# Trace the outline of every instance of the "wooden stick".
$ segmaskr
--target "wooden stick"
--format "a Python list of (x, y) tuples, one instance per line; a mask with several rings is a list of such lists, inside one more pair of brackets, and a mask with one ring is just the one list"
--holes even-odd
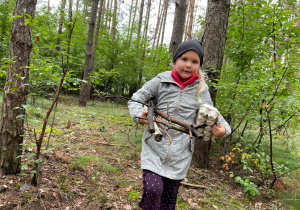
[(154, 103), (153, 99), (150, 99), (148, 108), (147, 121), (148, 125), (149, 133), (153, 134), (155, 131), (153, 119), (154, 113)]
[(182, 185), (186, 185), (186, 186), (198, 188), (207, 189), (208, 187), (201, 185), (192, 184), (184, 182), (181, 182)]
[(167, 120), (171, 120), (172, 123), (175, 123), (183, 127), (189, 131), (191, 131), (193, 135), (193, 136), (197, 137), (197, 138), (201, 136), (197, 129), (192, 125), (186, 123), (186, 122), (170, 117), (166, 114), (165, 113), (160, 111), (155, 107), (154, 108), (154, 112), (162, 117)]

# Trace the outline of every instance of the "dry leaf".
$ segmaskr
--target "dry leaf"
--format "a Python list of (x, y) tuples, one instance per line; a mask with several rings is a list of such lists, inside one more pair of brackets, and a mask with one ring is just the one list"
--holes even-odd
[(219, 209), (219, 207), (215, 205), (211, 205), (214, 207), (212, 208)]
[(67, 129), (69, 129), (71, 126), (71, 121), (68, 120), (68, 122), (66, 126), (64, 127)]
[(11, 180), (7, 183), (12, 184), (13, 184), (13, 180)]
[(130, 190), (134, 187), (130, 186), (126, 188), (125, 191), (127, 192), (132, 191)]
[(131, 206), (127, 204), (128, 205), (124, 205), (123, 208), (123, 209), (127, 210), (131, 210)]

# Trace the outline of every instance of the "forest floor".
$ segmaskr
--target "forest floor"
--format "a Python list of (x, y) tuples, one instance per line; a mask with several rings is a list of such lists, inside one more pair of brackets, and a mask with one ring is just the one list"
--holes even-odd
[[(44, 137), (44, 146), (49, 141), (49, 148), (44, 150), (38, 181), (38, 186), (31, 186), (31, 174), (34, 157), (35, 147), (33, 130), (39, 136), (42, 120), (47, 110), (47, 102), (39, 100), (40, 105), (31, 107), (33, 111), (28, 117), (28, 125), (25, 132), (31, 136), (25, 138), (21, 174), (15, 175), (0, 175), (0, 209), (123, 209), (127, 210), (138, 209), (138, 202), (142, 189), (142, 173), (139, 160), (142, 132), (145, 127), (139, 126), (136, 130), (125, 105), (120, 105), (105, 103), (98, 103), (94, 106), (89, 106), (85, 108), (81, 108), (70, 102), (58, 106), (55, 119), (53, 125), (51, 138), (49, 139), (52, 119), (49, 119), (49, 125), (46, 130), (48, 134)], [(229, 178), (229, 172), (223, 169), (220, 160), (220, 152), (218, 141), (212, 148), (210, 168), (206, 170), (191, 168), (179, 191), (176, 209), (289, 209), (282, 205), (283, 201), (274, 196), (274, 192), (260, 187), (261, 195), (255, 197), (244, 194), (240, 185), (235, 183), (233, 178)], [(286, 185), (283, 191), (288, 191), (295, 187)]]

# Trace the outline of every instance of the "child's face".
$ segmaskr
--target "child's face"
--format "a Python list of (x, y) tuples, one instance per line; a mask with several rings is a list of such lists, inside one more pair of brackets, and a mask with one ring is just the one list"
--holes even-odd
[(190, 50), (186, 52), (180, 57), (175, 61), (174, 65), (176, 69), (178, 75), (181, 81), (181, 82), (185, 82), (198, 73), (200, 66), (200, 58), (197, 52), (193, 50)]
[(182, 83), (187, 81), (192, 77), (198, 73), (200, 66), (200, 58), (197, 52), (193, 50), (190, 50), (186, 52), (180, 57), (175, 61), (174, 65), (176, 69), (178, 75)]

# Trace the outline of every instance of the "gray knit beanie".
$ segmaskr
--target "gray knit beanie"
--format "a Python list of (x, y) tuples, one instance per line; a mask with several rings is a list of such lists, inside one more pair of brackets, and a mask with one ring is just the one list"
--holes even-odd
[(202, 66), (203, 62), (203, 50), (201, 42), (200, 42), (196, 40), (188, 40), (183, 42), (182, 42), (178, 45), (173, 57), (173, 63), (186, 52), (190, 50), (193, 50), (197, 52), (200, 58), (200, 66)]

